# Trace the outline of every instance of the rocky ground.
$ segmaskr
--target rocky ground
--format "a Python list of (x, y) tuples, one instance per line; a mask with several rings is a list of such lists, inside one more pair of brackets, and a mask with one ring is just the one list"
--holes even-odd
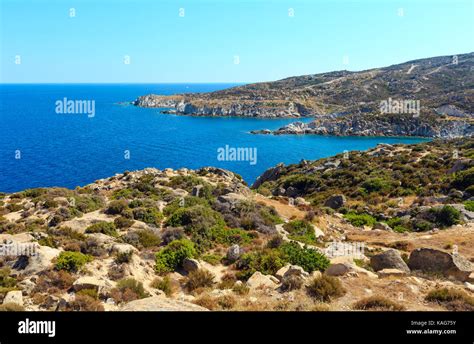
[[(3, 243), (0, 259), (0, 310), (85, 310), (128, 311), (279, 310), (474, 310), (474, 235), (472, 142), (467, 140), (404, 146), (383, 145), (366, 152), (350, 152), (346, 162), (341, 156), (288, 166), (280, 165), (264, 173), (251, 189), (233, 172), (215, 168), (167, 170), (148, 169), (120, 174), (74, 190), (59, 188), (32, 189), (12, 194), (2, 194), (0, 200), (0, 239)], [(402, 166), (396, 165), (395, 159), (401, 159)]]

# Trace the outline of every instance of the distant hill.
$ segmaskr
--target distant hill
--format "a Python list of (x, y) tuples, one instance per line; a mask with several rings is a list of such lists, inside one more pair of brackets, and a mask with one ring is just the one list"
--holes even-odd
[(421, 114), (426, 115), (444, 114), (450, 116), (469, 118), (474, 112), (474, 52), (455, 56), (441, 56), (410, 61), (395, 65), (356, 72), (340, 71), (292, 77), (272, 82), (265, 82), (245, 85), (214, 92), (193, 94), (179, 94), (170, 96), (150, 95), (140, 97), (134, 102), (136, 106), (174, 108), (173, 112), (186, 115), (270, 117), (302, 117), (337, 114), (380, 113), (380, 103), (390, 98), (394, 100), (420, 100)]

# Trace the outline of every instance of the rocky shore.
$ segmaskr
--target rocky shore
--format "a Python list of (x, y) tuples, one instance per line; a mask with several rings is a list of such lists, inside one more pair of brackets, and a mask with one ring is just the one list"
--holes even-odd
[(383, 115), (347, 115), (342, 117), (324, 116), (308, 123), (298, 122), (291, 123), (274, 131), (267, 129), (250, 131), (253, 134), (266, 134), (281, 135), (285, 134), (300, 135), (305, 134), (322, 135), (345, 136), (409, 136), (435, 138), (448, 138), (471, 137), (474, 133), (474, 121), (461, 119), (444, 120), (426, 116), (414, 117), (411, 115), (399, 115), (395, 116)]

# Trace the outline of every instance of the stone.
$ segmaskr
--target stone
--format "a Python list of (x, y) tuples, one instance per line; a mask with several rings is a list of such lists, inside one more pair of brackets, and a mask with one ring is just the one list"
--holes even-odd
[(88, 276), (84, 276), (79, 278), (73, 283), (73, 288), (75, 292), (79, 291), (83, 289), (93, 289), (97, 291), (99, 291), (105, 286), (105, 282), (98, 279), (94, 277)]
[(23, 306), (23, 299), (22, 292), (18, 290), (13, 290), (15, 291), (9, 291), (6, 295), (3, 301), (3, 304), (12, 303), (14, 303)]
[(468, 282), (464, 282), (464, 286), (467, 287), (465, 288), (472, 292), (474, 292), (474, 285)]
[(242, 253), (242, 251), (239, 245), (237, 244), (235, 244), (228, 248), (226, 255), (226, 258), (232, 262), (238, 260)]
[(192, 272), (201, 269), (201, 264), (195, 259), (189, 258), (185, 258), (183, 261), (183, 268), (187, 273)]
[[(15, 267), (18, 267), (21, 272), (28, 275), (35, 274), (39, 272), (50, 268), (53, 259), (57, 257), (61, 251), (58, 249), (52, 248), (48, 246), (37, 246), (35, 254), (27, 257), (27, 259), (23, 256), (20, 256), (14, 264)], [(28, 261), (26, 265), (26, 260)]]
[(277, 284), (270, 276), (265, 275), (258, 271), (256, 271), (247, 281), (247, 286), (252, 289), (262, 288), (263, 287), (276, 288)]
[(173, 299), (168, 298), (163, 296), (153, 296), (129, 302), (121, 307), (119, 311), (208, 311), (208, 309), (194, 304), (189, 302)]
[(450, 277), (463, 282), (468, 280), (473, 270), (473, 265), (466, 259), (460, 255), (447, 253), (439, 250), (428, 248), (418, 248), (411, 252), (408, 265), (413, 270), (418, 270), (430, 273), (440, 273), (447, 277)]
[(402, 277), (407, 275), (407, 272), (398, 269), (389, 268), (385, 269), (384, 269), (377, 271), (377, 275), (380, 277), (391, 277), (389, 276), (398, 277)]
[(373, 227), (373, 229), (377, 230), (381, 230), (390, 231), (393, 229), (390, 226), (385, 223), (381, 222), (377, 222)]
[(276, 277), (281, 281), (286, 272), (288, 271), (291, 266), (289, 263), (278, 270), (275, 274)]
[(192, 188), (192, 196), (196, 197), (200, 197), (201, 193), (201, 189), (203, 188), (203, 185), (197, 185)]
[(342, 207), (346, 202), (346, 199), (344, 195), (332, 195), (334, 196), (330, 196), (325, 202), (324, 205), (333, 209), (338, 209)]
[(344, 263), (336, 263), (330, 265), (324, 273), (330, 276), (342, 276), (346, 274), (352, 270), (352, 266), (350, 264)]
[(376, 271), (387, 269), (397, 269), (405, 272), (409, 272), (410, 270), (406, 263), (402, 259), (400, 254), (397, 250), (393, 249), (388, 249), (386, 251), (371, 257), (370, 262), (371, 267)]
[(294, 204), (297, 206), (307, 206), (311, 204), (303, 198), (301, 197), (296, 197), (294, 201)]

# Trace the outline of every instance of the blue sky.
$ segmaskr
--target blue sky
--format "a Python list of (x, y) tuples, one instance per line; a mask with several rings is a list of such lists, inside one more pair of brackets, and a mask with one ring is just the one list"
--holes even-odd
[[(134, 82), (247, 82), (275, 80), (290, 76), (346, 69), (359, 70), (384, 66), (418, 58), (474, 52), (474, 0), (421, 0), (399, 1), (383, 0), (309, 1), (223, 0), (219, 1), (181, 0), (115, 0), (1, 0), (1, 42), (0, 83), (70, 83), (99, 82), (103, 83)], [(70, 8), (75, 8), (76, 16), (70, 18)], [(22, 59), (20, 64), (14, 63), (17, 55)], [(130, 56), (130, 64), (123, 63), (126, 56)], [(184, 9), (184, 16), (180, 16), (180, 9)], [(292, 8), (295, 16), (289, 16)]]

